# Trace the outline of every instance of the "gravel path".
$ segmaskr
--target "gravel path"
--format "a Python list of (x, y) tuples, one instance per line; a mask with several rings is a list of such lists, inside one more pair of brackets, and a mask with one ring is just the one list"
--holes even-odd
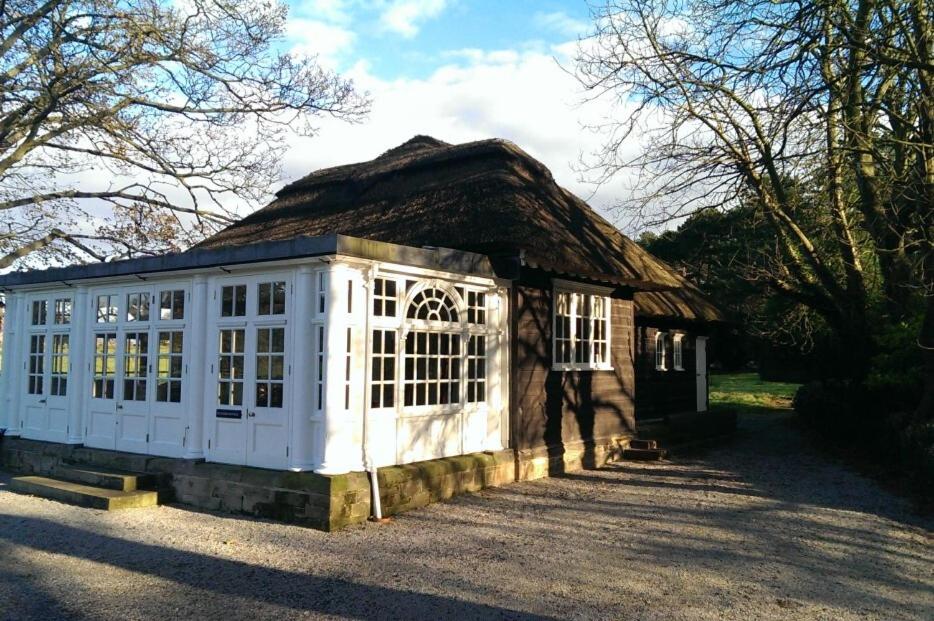
[(934, 521), (914, 516), (908, 503), (816, 453), (801, 439), (787, 413), (744, 418), (737, 440), (719, 449), (666, 463), (625, 465), (486, 491), (401, 516), (388, 525), (366, 525), (331, 534), (285, 525), (169, 507), (109, 513), (87, 510), (8, 492), (8, 476), (0, 476), (0, 619), (284, 619), (288, 618), (729, 619), (934, 619)]

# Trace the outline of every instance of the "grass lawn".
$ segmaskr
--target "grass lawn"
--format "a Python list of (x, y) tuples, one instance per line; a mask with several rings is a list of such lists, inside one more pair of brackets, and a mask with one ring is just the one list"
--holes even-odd
[(793, 396), (799, 385), (792, 383), (762, 381), (756, 373), (735, 373), (733, 374), (710, 374), (710, 401), (712, 409), (733, 409), (745, 412), (751, 412), (790, 408)]

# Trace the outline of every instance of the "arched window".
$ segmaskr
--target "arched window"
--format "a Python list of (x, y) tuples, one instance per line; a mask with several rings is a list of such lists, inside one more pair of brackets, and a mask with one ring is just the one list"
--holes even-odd
[(406, 316), (409, 320), (446, 323), (451, 325), (440, 328), (421, 329), (417, 326), (407, 332), (404, 345), (403, 389), (403, 405), (407, 407), (430, 406), (443, 406), (457, 404), (461, 402), (461, 374), (463, 350), (462, 333), (457, 304), (450, 294), (436, 287), (428, 287), (414, 295), (406, 310)]
[(438, 321), (455, 323), (459, 322), (459, 315), (455, 301), (443, 290), (434, 287), (425, 289), (414, 296), (407, 309), (406, 315), (408, 319), (413, 319), (429, 321)]
[[(489, 389), (487, 359), (494, 342), (489, 339), (490, 328), (487, 323), (487, 293), (464, 285), (452, 286), (436, 281), (406, 281), (404, 288), (389, 277), (384, 277), (392, 284), (392, 292), (406, 292), (398, 297), (392, 296), (393, 304), (397, 299), (400, 312), (387, 314), (374, 305), (375, 325), (371, 335), (370, 404), (373, 409), (414, 408), (418, 416), (430, 411), (452, 412), (460, 408), (486, 403)], [(381, 291), (385, 294), (386, 286), (384, 282)]]

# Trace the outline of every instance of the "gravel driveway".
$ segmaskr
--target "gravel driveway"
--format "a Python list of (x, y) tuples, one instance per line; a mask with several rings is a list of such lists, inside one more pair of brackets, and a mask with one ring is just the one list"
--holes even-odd
[(367, 525), (332, 534), (274, 523), (192, 511), (173, 506), (107, 513), (9, 493), (7, 476), (0, 477), (0, 619), (121, 619), (447, 618), (564, 619), (934, 619), (934, 521), (913, 515), (910, 504), (814, 452), (795, 430), (790, 414), (745, 416), (738, 437), (726, 446), (669, 463), (625, 465), (487, 491), (400, 516), (388, 526)]

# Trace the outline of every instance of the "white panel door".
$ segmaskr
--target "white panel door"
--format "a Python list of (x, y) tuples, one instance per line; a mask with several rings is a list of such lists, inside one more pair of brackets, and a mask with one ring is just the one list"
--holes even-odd
[(211, 376), (215, 383), (214, 409), (210, 414), (210, 436), (208, 453), (212, 461), (278, 469), (288, 467), (289, 411), (287, 378), (289, 371), (289, 331), (286, 300), (289, 281), (286, 275), (271, 275), (223, 280), (219, 283), (214, 297), (213, 312), (216, 319), (215, 342), (216, 362), (211, 367)]
[(248, 414), (248, 409), (244, 401), (247, 352), (246, 341), (247, 330), (245, 326), (228, 325), (218, 330), (216, 341), (217, 361), (212, 367), (215, 384), (215, 409), (213, 413), (209, 449), (209, 454), (212, 460), (224, 463), (246, 464), (246, 427), (245, 420)]
[(184, 408), (186, 391), (188, 390), (186, 353), (187, 345), (183, 328), (176, 326), (169, 328), (155, 330), (151, 348), (150, 364), (152, 369), (151, 378), (154, 390), (150, 407), (149, 438), (149, 454), (171, 457), (180, 457), (184, 452), (185, 430)]
[(116, 410), (118, 419), (116, 445), (117, 450), (138, 453), (149, 453), (149, 444), (150, 406), (148, 395), (150, 387), (149, 382), (150, 368), (150, 335), (147, 328), (141, 331), (125, 329), (121, 333), (121, 359), (118, 365), (117, 401)]
[(288, 445), (289, 431), (287, 414), (289, 405), (285, 384), (288, 367), (286, 347), (287, 337), (287, 327), (283, 325), (253, 327), (253, 338), (248, 341), (253, 355), (248, 368), (252, 385), (248, 399), (252, 405), (247, 415), (247, 465), (271, 468), (285, 468), (288, 462)]
[(85, 445), (95, 448), (116, 449), (117, 427), (117, 377), (118, 359), (121, 354), (118, 337), (118, 331), (114, 330), (94, 332), (92, 336), (91, 356), (91, 393), (88, 401), (85, 440)]
[(696, 368), (697, 388), (696, 386), (697, 411), (702, 412), (707, 410), (708, 396), (708, 383), (707, 372), (706, 337), (696, 337)]
[(27, 438), (55, 442), (66, 442), (68, 435), (68, 379), (70, 371), (70, 329), (72, 301), (68, 294), (58, 293), (29, 299), (27, 303), (25, 345), (26, 357), (24, 361), (23, 435)]
[(27, 333), (26, 338), (25, 382), (25, 387), (23, 401), (23, 436), (30, 439), (45, 440), (49, 416), (47, 404), (48, 379), (47, 375), (48, 359), (48, 342), (47, 335), (43, 331), (38, 333), (34, 332)]

